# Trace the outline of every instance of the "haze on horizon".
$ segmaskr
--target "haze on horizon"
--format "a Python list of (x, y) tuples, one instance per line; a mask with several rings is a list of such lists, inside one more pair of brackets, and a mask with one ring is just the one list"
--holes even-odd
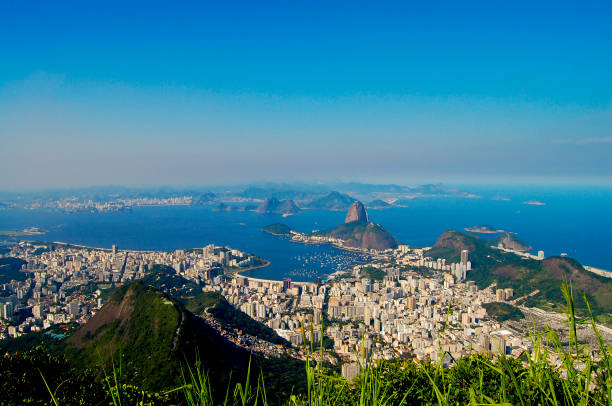
[(245, 183), (255, 181), (359, 180), (384, 183), (416, 181), (537, 181), (610, 182), (612, 178), (612, 8), (611, 2), (474, 2), (464, 6), (450, 2), (392, 2), (381, 5), (353, 2), (266, 3), (152, 3), (4, 1), (0, 6), (0, 31), (3, 59), (0, 71), (0, 190), (101, 185), (168, 185)]

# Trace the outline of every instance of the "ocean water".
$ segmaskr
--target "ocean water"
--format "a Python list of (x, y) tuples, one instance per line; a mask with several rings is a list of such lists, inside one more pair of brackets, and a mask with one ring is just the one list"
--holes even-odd
[[(328, 228), (343, 222), (345, 213), (314, 210), (307, 210), (296, 216), (286, 218), (276, 215), (264, 215), (248, 212), (214, 212), (208, 207), (177, 206), (173, 207), (141, 207), (128, 212), (104, 213), (64, 213), (45, 210), (0, 210), (0, 230), (17, 230), (33, 226), (50, 230), (47, 235), (35, 238), (109, 248), (113, 243), (124, 249), (151, 250), (170, 250), (184, 248), (202, 247), (210, 243), (225, 245), (263, 257), (271, 261), (271, 266), (250, 272), (252, 276), (273, 279), (291, 278), (297, 281), (309, 281), (364, 260), (360, 255), (339, 250), (330, 246), (303, 245), (263, 233), (261, 227), (276, 222), (283, 222), (300, 232)], [(478, 194), (481, 198), (420, 198), (411, 200), (403, 207), (369, 211), (371, 220), (381, 224), (391, 232), (400, 242), (419, 247), (432, 245), (441, 233), (449, 229), (456, 229), (483, 224), (513, 232), (534, 247), (534, 251), (543, 250), (548, 257), (565, 253), (586, 265), (612, 270), (612, 187), (508, 187), (462, 186), (462, 189)], [(523, 202), (538, 200), (545, 205), (530, 205)]]

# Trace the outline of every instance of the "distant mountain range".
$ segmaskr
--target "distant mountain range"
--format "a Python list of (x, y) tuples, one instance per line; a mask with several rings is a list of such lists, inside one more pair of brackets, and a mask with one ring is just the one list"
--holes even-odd
[(292, 201), (296, 207), (313, 209), (342, 211), (347, 209), (354, 200), (370, 201), (369, 208), (382, 208), (407, 205), (413, 198), (434, 196), (471, 197), (475, 195), (439, 184), (429, 184), (416, 186), (365, 184), (353, 182), (330, 184), (283, 184), (271, 183), (243, 186), (231, 186), (207, 188), (202, 187), (184, 188), (169, 187), (149, 188), (131, 188), (117, 186), (53, 190), (19, 193), (0, 192), (0, 206), (8, 208), (54, 208), (62, 210), (75, 211), (129, 210), (131, 206), (148, 205), (216, 205), (217, 211), (252, 211), (258, 207), (244, 207), (243, 203), (258, 203), (273, 198), (279, 201)]

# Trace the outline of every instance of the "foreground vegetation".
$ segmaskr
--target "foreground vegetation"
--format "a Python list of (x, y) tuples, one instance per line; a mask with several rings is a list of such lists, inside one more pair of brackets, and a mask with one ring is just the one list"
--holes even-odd
[[(146, 391), (126, 381), (120, 356), (112, 365), (99, 371), (76, 369), (62, 356), (53, 356), (41, 346), (31, 350), (0, 356), (0, 404), (43, 404), (66, 405), (86, 404), (141, 405), (269, 405), (274, 404), (297, 405), (362, 405), (461, 404), (480, 405), (487, 404), (544, 405), (610, 405), (612, 401), (612, 350), (599, 334), (593, 318), (581, 319), (576, 318), (572, 287), (564, 284), (562, 291), (567, 303), (569, 346), (562, 346), (557, 334), (551, 330), (532, 334), (533, 351), (517, 359), (500, 355), (492, 359), (479, 353), (457, 359), (451, 368), (444, 368), (441, 363), (405, 361), (367, 363), (353, 382), (348, 382), (320, 362), (313, 362), (313, 346), (307, 349), (310, 356), (305, 367), (306, 384), (300, 388), (292, 388), (292, 394), (280, 399), (272, 395), (278, 390), (255, 368), (250, 368), (242, 382), (229, 385), (225, 391), (211, 390), (211, 377), (199, 361), (181, 368), (178, 384), (164, 391), (154, 392)], [(591, 351), (577, 342), (576, 325), (589, 322), (599, 340), (599, 350)], [(561, 359), (561, 366), (552, 366), (548, 361), (553, 353)]]

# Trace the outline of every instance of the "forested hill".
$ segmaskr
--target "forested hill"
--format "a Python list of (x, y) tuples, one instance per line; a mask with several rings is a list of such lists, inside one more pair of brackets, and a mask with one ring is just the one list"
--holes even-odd
[(200, 286), (178, 275), (173, 268), (163, 265), (155, 265), (141, 281), (145, 284), (155, 287), (169, 294), (185, 305), (187, 309), (197, 315), (201, 315), (206, 311), (211, 314), (223, 325), (229, 328), (241, 330), (245, 333), (276, 344), (287, 344), (286, 340), (277, 335), (275, 331), (267, 326), (255, 320), (240, 310), (233, 307), (221, 294), (213, 292), (202, 292)]
[(461, 249), (469, 250), (469, 258), (472, 263), (472, 271), (468, 272), (467, 278), (474, 281), (482, 289), (495, 282), (500, 288), (513, 288), (517, 298), (538, 291), (538, 293), (525, 300), (523, 304), (545, 308), (561, 310), (565, 302), (560, 288), (563, 281), (571, 282), (576, 299), (576, 306), (581, 314), (586, 315), (587, 309), (582, 296), (586, 295), (594, 313), (600, 322), (612, 323), (612, 279), (602, 277), (585, 270), (579, 262), (567, 257), (552, 257), (541, 261), (523, 258), (511, 253), (504, 252), (489, 246), (490, 241), (455, 230), (450, 230), (443, 233), (432, 248), (424, 254), (436, 258), (444, 258), (452, 262), (459, 262)]
[(19, 258), (5, 257), (0, 259), (0, 284), (8, 283), (12, 280), (16, 280), (21, 281), (25, 280), (29, 275), (28, 273), (20, 271), (22, 267), (27, 262)]

